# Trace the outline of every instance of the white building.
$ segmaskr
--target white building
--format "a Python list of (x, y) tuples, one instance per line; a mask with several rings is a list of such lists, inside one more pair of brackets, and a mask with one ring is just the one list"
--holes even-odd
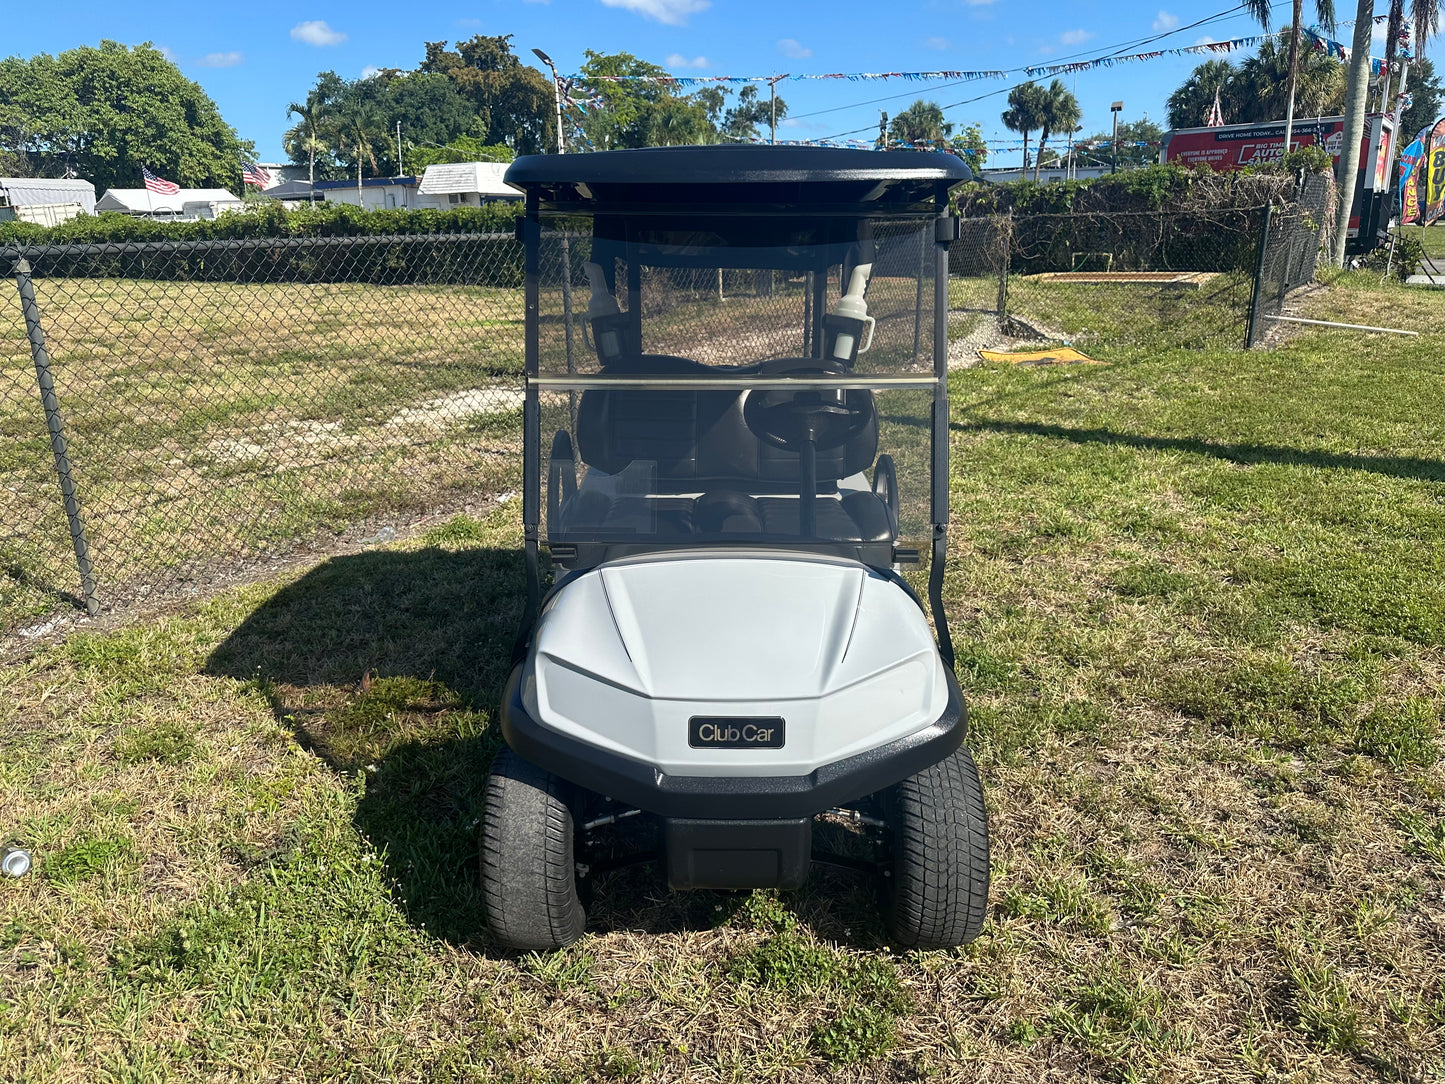
[(111, 188), (95, 204), (96, 212), (113, 211), (136, 217), (184, 221), (214, 219), (225, 211), (241, 209), (245, 204), (241, 199), (225, 189), (181, 189), (174, 195), (164, 195), (144, 189), (123, 189)]
[(355, 205), (367, 210), (408, 209), (417, 207), (417, 193), (419, 178), (412, 176), (385, 178), (365, 178), (359, 188), (356, 179), (316, 182), (313, 192), (328, 202)]
[[(1039, 184), (1072, 179), (1076, 180), (1095, 179), (1108, 175), (1112, 172), (1110, 166), (1087, 166), (1075, 164), (1071, 169), (1066, 169), (1064, 163), (1058, 162), (1051, 165), (1043, 165), (1039, 171)], [(1025, 170), (1015, 167), (982, 168), (976, 172), (977, 179), (991, 183), (1005, 183), (1023, 180), (1034, 180), (1034, 166), (1030, 166)]]
[(78, 215), (94, 213), (96, 206), (95, 190), (91, 182), (78, 179), (0, 178), (0, 221), (17, 219), (49, 226), (57, 225)]
[(426, 168), (418, 190), (417, 207), (444, 209), (464, 206), (477, 207), (487, 202), (499, 199), (514, 200), (522, 198), (521, 193), (504, 183), (503, 178), (509, 163), (481, 162), (430, 165)]

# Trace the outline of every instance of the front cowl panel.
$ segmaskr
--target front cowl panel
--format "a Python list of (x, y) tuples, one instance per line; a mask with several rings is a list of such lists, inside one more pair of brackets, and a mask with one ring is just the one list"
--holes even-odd
[[(670, 555), (615, 562), (575, 578), (558, 591), (543, 613), (523, 678), (523, 702), (539, 723), (611, 752), (648, 762), (669, 775), (798, 775), (929, 727), (943, 714), (949, 698), (943, 668), (923, 614), (899, 585), (855, 562), (783, 555)], [(688, 720), (695, 716), (785, 719), (786, 740), (781, 748), (692, 748), (688, 742)]]

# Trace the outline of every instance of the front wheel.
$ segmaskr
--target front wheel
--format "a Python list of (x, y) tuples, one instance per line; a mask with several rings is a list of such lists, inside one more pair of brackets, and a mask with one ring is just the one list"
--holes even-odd
[(987, 818), (980, 778), (967, 748), (961, 747), (944, 760), (888, 789), (883, 795), (884, 820), (892, 844), (883, 885), (883, 900), (891, 938), (899, 947), (927, 949), (953, 948), (976, 939), (985, 919), (989, 887), (989, 856)]
[(482, 884), (489, 930), (500, 944), (518, 950), (553, 951), (573, 942), (584, 932), (586, 916), (578, 895), (574, 853), (574, 823), (569, 802), (571, 785), (504, 748), (497, 756), (486, 786), (481, 848)]

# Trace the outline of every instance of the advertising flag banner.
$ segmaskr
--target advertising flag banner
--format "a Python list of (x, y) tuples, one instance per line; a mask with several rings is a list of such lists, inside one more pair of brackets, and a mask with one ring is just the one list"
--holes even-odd
[(1428, 226), (1440, 218), (1445, 209), (1445, 117), (1434, 125), (1426, 152), (1421, 186), (1423, 190), (1421, 224)]
[(1419, 168), (1424, 156), (1425, 145), (1422, 138), (1418, 137), (1401, 151), (1400, 166), (1399, 195), (1401, 208), (1401, 225), (1413, 224), (1418, 220), (1420, 213), (1419, 188)]

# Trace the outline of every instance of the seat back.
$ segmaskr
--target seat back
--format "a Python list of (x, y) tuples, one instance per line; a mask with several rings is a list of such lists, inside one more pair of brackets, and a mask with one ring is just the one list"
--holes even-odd
[[(578, 407), (577, 446), (582, 462), (608, 474), (618, 474), (634, 461), (655, 462), (658, 489), (677, 492), (718, 487), (787, 492), (796, 489), (800, 472), (798, 454), (763, 442), (747, 427), (743, 410), (745, 391), (656, 391), (599, 389), (584, 391)], [(876, 457), (878, 437), (876, 414), (871, 413), (867, 423), (847, 444), (816, 453), (818, 481), (833, 482), (868, 469)], [(717, 371), (688, 359), (663, 355), (642, 355), (605, 371), (606, 375), (692, 375)], [(745, 375), (759, 372), (763, 365), (729, 371)]]

